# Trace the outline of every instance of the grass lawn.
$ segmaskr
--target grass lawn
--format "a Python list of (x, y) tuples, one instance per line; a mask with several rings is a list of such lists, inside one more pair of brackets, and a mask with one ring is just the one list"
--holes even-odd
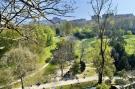
[(128, 54), (132, 54), (135, 53), (135, 35), (128, 35), (124, 36), (125, 40), (127, 44), (126, 43), (125, 49)]

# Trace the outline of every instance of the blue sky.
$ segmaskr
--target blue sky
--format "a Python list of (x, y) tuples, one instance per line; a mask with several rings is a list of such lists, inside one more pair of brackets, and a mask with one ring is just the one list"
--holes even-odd
[[(89, 3), (88, 5), (88, 1), (91, 1), (89, 0), (75, 0), (76, 2), (76, 7), (79, 7), (73, 12), (75, 13), (70, 13), (71, 16), (75, 16), (71, 18), (63, 18), (66, 19), (80, 19), (81, 18), (90, 19), (90, 18), (93, 14), (92, 8), (91, 7)], [(131, 13), (135, 14), (135, 0), (113, 0), (113, 6), (117, 6), (117, 14), (126, 14)]]

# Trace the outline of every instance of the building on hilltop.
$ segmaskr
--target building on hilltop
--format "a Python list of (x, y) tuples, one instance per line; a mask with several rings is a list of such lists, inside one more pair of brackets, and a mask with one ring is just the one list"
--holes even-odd
[[(96, 20), (98, 16), (97, 15), (93, 15), (92, 17), (91, 15), (91, 20)], [(98, 17), (101, 18), (101, 17), (102, 16)]]
[(103, 14), (102, 17), (104, 19), (108, 17), (114, 17), (114, 13), (110, 13), (108, 14)]
[[(117, 19), (118, 18), (131, 18), (135, 16), (132, 14), (122, 14), (114, 15), (114, 13), (110, 13), (108, 14), (103, 14), (102, 17), (99, 17), (103, 19), (107, 17), (112, 17)], [(91, 20), (96, 20), (97, 18), (96, 14), (95, 16), (94, 14), (92, 17), (91, 15)]]
[(114, 18), (127, 18), (134, 17), (134, 15), (132, 14), (119, 14), (114, 16), (116, 17)]

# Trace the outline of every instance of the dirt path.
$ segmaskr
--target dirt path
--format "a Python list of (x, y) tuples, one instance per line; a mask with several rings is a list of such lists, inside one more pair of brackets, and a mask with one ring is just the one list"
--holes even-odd
[[(87, 82), (95, 80), (99, 79), (98, 78), (95, 74), (95, 76), (84, 78), (86, 79), (83, 78), (71, 80), (63, 81), (65, 80), (61, 81), (55, 81), (51, 83), (43, 84), (39, 86), (34, 85), (30, 87), (25, 87), (25, 89), (41, 89), (46, 88), (44, 89), (49, 88), (53, 88), (54, 86), (54, 89), (55, 89), (55, 87), (67, 85), (80, 83)], [(16, 89), (22, 89), (20, 88), (13, 88)]]

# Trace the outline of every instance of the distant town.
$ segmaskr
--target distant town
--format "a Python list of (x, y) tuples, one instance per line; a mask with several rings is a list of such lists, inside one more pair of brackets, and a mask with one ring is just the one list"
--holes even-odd
[[(135, 17), (134, 14), (131, 13), (127, 14), (117, 14), (115, 15), (114, 13), (110, 13), (108, 14), (104, 14), (101, 16), (99, 17), (103, 19), (107, 17), (105, 16), (108, 16), (115, 19), (122, 18), (127, 19), (134, 18)], [(91, 16), (91, 19), (89, 20), (83, 19), (85, 18), (71, 20), (68, 22), (74, 23), (72, 24), (77, 23), (86, 23), (94, 20), (98, 17), (95, 15)], [(60, 17), (54, 17), (50, 20), (54, 23), (60, 23), (64, 21), (68, 21), (67, 20), (59, 18)], [(43, 20), (43, 22), (44, 22), (44, 21)], [(50, 23), (50, 22), (49, 21), (49, 23)]]

